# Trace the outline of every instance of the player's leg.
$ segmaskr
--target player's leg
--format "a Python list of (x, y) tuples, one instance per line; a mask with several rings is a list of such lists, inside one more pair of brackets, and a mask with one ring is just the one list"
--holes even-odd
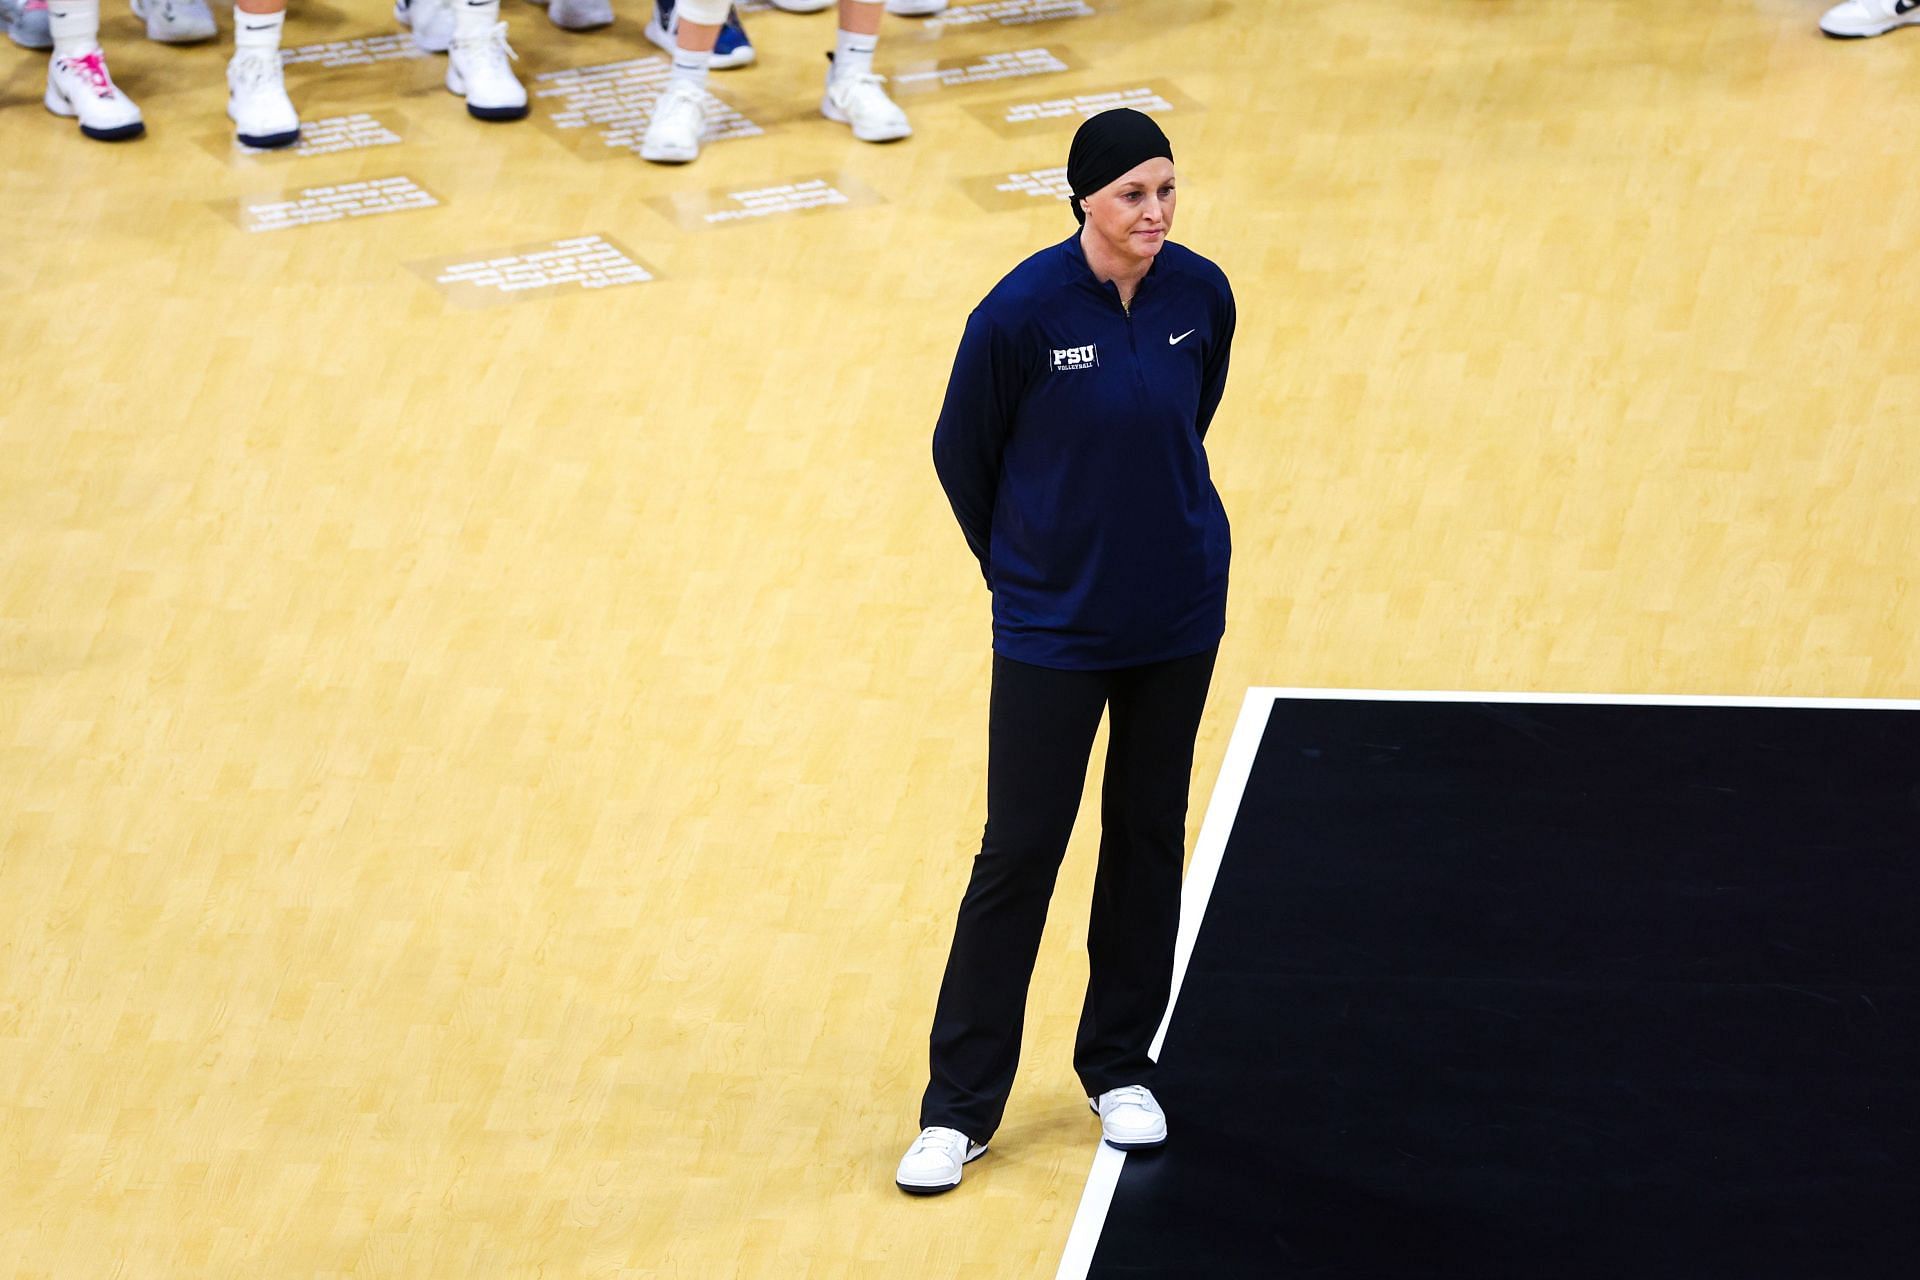
[(678, 0), (672, 26), (673, 61), (667, 82), (655, 104), (641, 147), (642, 158), (659, 163), (685, 163), (697, 158), (705, 133), (706, 87), (712, 56), (730, 7), (729, 0)]
[(871, 142), (893, 141), (909, 136), (913, 130), (905, 114), (889, 97), (884, 88), (884, 78), (874, 73), (872, 65), (884, 5), (882, 0), (838, 0), (839, 28), (820, 110), (827, 118), (850, 126), (858, 139)]
[(286, 92), (280, 51), (287, 0), (236, 0), (234, 16), (235, 50), (226, 70), (229, 89), (228, 115), (235, 125), (236, 137), (242, 145), (263, 148), (287, 147), (298, 139), (300, 127), (298, 114)]
[[(1211, 678), (1215, 650), (1134, 669), (1117, 675), (1109, 711), (1111, 729), (1102, 792), (1102, 837), (1088, 937), (1089, 982), (1076, 1042), (1075, 1067), (1091, 1099), (1128, 1086), (1150, 1086), (1154, 1065), (1148, 1051), (1168, 1001), (1179, 917), (1188, 794), (1194, 745)], [(1166, 1124), (1150, 1094), (1127, 1102), (1118, 1112), (1100, 1108), (1108, 1140), (1122, 1146), (1149, 1146), (1165, 1139)]]
[(1044, 669), (995, 656), (990, 700), (987, 823), (959, 911), (930, 1037), (930, 1075), (921, 1110), (921, 1126), (955, 1129), (977, 1143), (986, 1143), (1000, 1124), (1018, 1063), (1028, 989), (1054, 885), (1081, 798), (1090, 749), (1107, 699), (1109, 673)]
[(100, 0), (48, 0), (46, 11), (52, 49), (44, 104), (55, 114), (77, 118), (83, 135), (97, 140), (116, 141), (138, 137), (145, 129), (139, 108), (113, 84), (98, 38)]
[(651, 0), (653, 11), (644, 29), (646, 38), (671, 54), (678, 48), (676, 37), (678, 22), (693, 21), (703, 25), (717, 25), (718, 31), (709, 50), (708, 66), (713, 70), (733, 69), (753, 64), (756, 54), (736, 8), (730, 2), (724, 6), (706, 3), (701, 0)]
[(469, 115), (486, 121), (509, 121), (524, 118), (529, 112), (529, 97), (509, 64), (515, 56), (507, 40), (507, 24), (500, 18), (500, 0), (452, 0), (453, 17), (446, 84), (450, 91), (465, 98)]

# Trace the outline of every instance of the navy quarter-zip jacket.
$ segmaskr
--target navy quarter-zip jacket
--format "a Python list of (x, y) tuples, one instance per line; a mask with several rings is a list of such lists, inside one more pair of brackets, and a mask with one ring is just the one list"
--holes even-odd
[(1189, 656), (1215, 646), (1224, 632), (1230, 542), (1227, 518), (1210, 476), (1203, 442), (1224, 389), (1236, 314), (1229, 283), (1215, 263), (1167, 241), (1137, 288), (1129, 315), (1114, 285), (1094, 277), (1076, 235), (1031, 257), (1002, 279), (968, 318), (932, 443), (936, 471), (993, 595), (994, 651), (1016, 661), (1055, 669), (1106, 670)]

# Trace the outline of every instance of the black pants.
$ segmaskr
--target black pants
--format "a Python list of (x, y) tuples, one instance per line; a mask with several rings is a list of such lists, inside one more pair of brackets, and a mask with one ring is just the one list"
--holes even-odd
[(1194, 743), (1217, 650), (1189, 657), (1112, 671), (1053, 671), (995, 656), (990, 708), (987, 824), (960, 911), (930, 1038), (931, 1077), (919, 1123), (958, 1129), (977, 1142), (987, 1142), (1001, 1121), (1017, 1067), (1028, 988), (1052, 891), (1081, 797), (1090, 750), (1104, 708), (1110, 714), (1110, 736), (1102, 787), (1102, 832), (1089, 932), (1090, 977), (1076, 1042), (1074, 1066), (1089, 1096), (1152, 1079), (1149, 1049), (1169, 996), (1183, 863), (1185, 822)]

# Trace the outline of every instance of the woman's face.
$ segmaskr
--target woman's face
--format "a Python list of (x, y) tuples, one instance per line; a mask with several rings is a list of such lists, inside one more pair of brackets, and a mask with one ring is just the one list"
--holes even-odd
[(1118, 254), (1147, 260), (1157, 255), (1171, 229), (1175, 208), (1175, 170), (1172, 160), (1162, 157), (1148, 160), (1084, 200), (1088, 229)]

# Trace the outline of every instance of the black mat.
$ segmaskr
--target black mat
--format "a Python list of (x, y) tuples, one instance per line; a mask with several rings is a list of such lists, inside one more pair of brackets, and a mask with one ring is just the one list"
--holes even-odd
[(1091, 1276), (1785, 1278), (1920, 1277), (1920, 714), (1911, 711), (1283, 700), (1274, 706), (1162, 1053), (1158, 1088), (1174, 1137), (1165, 1152), (1128, 1159), (1095, 1256)]

